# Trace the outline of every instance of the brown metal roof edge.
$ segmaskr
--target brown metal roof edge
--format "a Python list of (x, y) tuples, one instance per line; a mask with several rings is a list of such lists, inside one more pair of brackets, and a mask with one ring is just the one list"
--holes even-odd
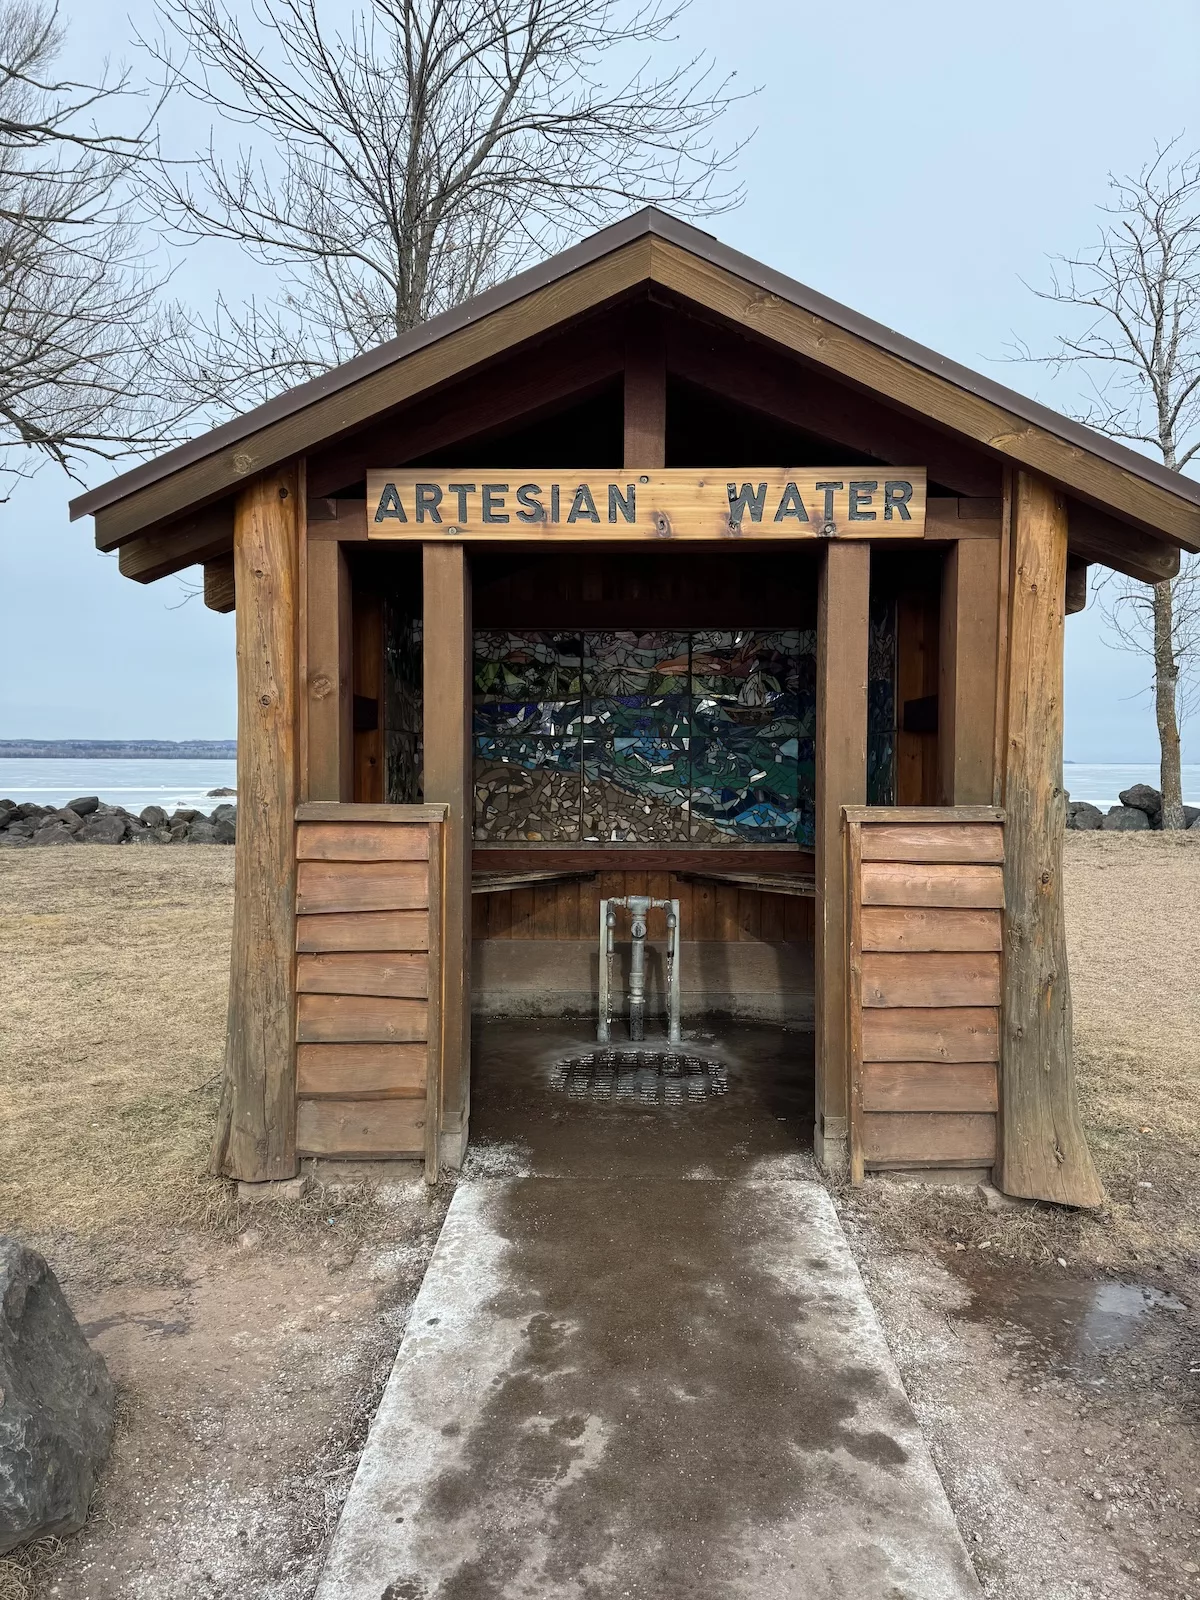
[(656, 208), (647, 207), (451, 310), (366, 353), (74, 499), (69, 508), (72, 521), (108, 507), (139, 490), (336, 392), (651, 233), (769, 293), (1031, 424), (1193, 504), (1200, 506), (1200, 483), (918, 343), (742, 253), (701, 230)]

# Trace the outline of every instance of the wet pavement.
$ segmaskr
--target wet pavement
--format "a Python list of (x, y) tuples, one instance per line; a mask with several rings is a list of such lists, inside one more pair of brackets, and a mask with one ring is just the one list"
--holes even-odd
[(581, 1031), (524, 1025), (487, 1032), (479, 1042), (471, 1160), (457, 1189), (337, 1532), (317, 1600), (614, 1600), (627, 1596), (696, 1600), (751, 1596), (782, 1600), (959, 1600), (980, 1595), (974, 1572), (826, 1190), (808, 1177), (804, 1108), (811, 1081), (811, 1039), (742, 1027), (714, 1040), (688, 1040), (687, 1051), (722, 1061), (728, 1089), (692, 1103), (573, 1099), (554, 1065), (583, 1046)]

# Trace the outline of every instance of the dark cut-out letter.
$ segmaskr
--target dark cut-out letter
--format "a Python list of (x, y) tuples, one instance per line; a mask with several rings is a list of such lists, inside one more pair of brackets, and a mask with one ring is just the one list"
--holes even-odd
[(382, 490), (374, 519), (377, 524), (388, 519), (395, 519), (404, 522), (408, 521), (395, 484), (387, 483)]
[(518, 487), (516, 497), (519, 505), (525, 508), (517, 513), (518, 520), (524, 523), (543, 523), (547, 520), (544, 505), (535, 497), (541, 493), (540, 485), (531, 482)]
[(415, 488), (415, 520), (419, 523), (426, 521), (426, 512), (434, 523), (442, 523), (442, 518), (438, 508), (443, 496), (442, 487), (431, 483), (416, 483)]
[(877, 520), (876, 510), (869, 509), (873, 495), (878, 488), (878, 480), (851, 480), (849, 486), (849, 502), (848, 521), (870, 521)]
[(608, 496), (608, 520), (610, 524), (616, 524), (618, 508), (626, 523), (632, 524), (636, 522), (636, 486), (628, 483), (626, 494), (622, 496), (619, 485), (610, 482)]
[(566, 519), (568, 524), (576, 523), (580, 518), (599, 524), (601, 519), (596, 509), (590, 489), (587, 484), (581, 484), (575, 489), (572, 505)]
[(782, 492), (777, 510), (774, 516), (774, 522), (779, 523), (789, 518), (805, 522), (810, 520), (796, 484), (789, 481)]
[(457, 519), (460, 524), (468, 520), (467, 495), (476, 491), (476, 485), (472, 483), (451, 483), (446, 486), (450, 493), (456, 494), (458, 501)]
[(551, 488), (551, 494), (550, 519), (552, 523), (557, 524), (560, 522), (560, 484), (554, 483)]
[(899, 520), (912, 521), (908, 505), (913, 493), (912, 482), (903, 480), (887, 480), (884, 486), (884, 521), (893, 520), (893, 514), (897, 513)]
[(508, 491), (508, 483), (485, 484), (482, 489), (482, 521), (486, 524), (508, 524), (511, 516), (503, 509), (504, 504), (503, 497)]
[(843, 488), (844, 484), (842, 480), (837, 481), (819, 482), (815, 484), (816, 490), (824, 493), (823, 521), (827, 524), (834, 523), (834, 494)]
[(729, 520), (731, 524), (740, 524), (746, 511), (750, 512), (750, 520), (754, 523), (760, 523), (763, 515), (767, 486), (765, 482), (759, 484), (755, 490), (749, 483), (742, 483), (740, 490), (734, 482), (727, 485), (729, 504)]

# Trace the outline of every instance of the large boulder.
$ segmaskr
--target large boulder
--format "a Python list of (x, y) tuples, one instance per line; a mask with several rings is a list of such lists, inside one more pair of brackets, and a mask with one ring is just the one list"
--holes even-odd
[(110, 814), (97, 813), (88, 817), (76, 836), (78, 842), (83, 843), (108, 844), (120, 844), (125, 837), (127, 824), (125, 818)]
[(1150, 819), (1143, 809), (1127, 806), (1117, 806), (1111, 808), (1103, 819), (1101, 826), (1105, 831), (1148, 831), (1151, 827)]
[(1185, 804), (1183, 807), (1184, 819), (1184, 828), (1190, 828), (1200, 816), (1200, 808)]
[(43, 821), (32, 836), (30, 843), (36, 846), (50, 846), (76, 844), (79, 829), (82, 825), (82, 819), (76, 818), (78, 826), (73, 828), (57, 817), (52, 817)]
[(49, 1266), (41, 1256), (8, 1237), (0, 1236), (0, 1555), (34, 1538), (75, 1533), (84, 1524), (98, 1471), (108, 1455), (113, 1425), (113, 1389), (103, 1360), (87, 1343)]
[(1141, 811), (1152, 821), (1162, 813), (1162, 793), (1150, 785), (1138, 783), (1119, 793), (1119, 799), (1123, 807), (1135, 809)]
[(17, 813), (23, 819), (36, 819), (41, 818), (49, 814), (50, 809), (33, 802), (25, 802), (17, 807)]
[(192, 844), (216, 844), (222, 841), (217, 838), (215, 825), (206, 818), (201, 817), (191, 823), (187, 836), (187, 843)]
[(177, 808), (170, 818), (169, 823), (172, 827), (178, 823), (185, 823), (189, 824), (205, 816), (202, 812), (193, 808)]
[(1100, 809), (1090, 803), (1082, 801), (1071, 801), (1067, 808), (1067, 827), (1083, 831), (1091, 831), (1101, 828), (1104, 815)]
[(99, 809), (101, 803), (98, 796), (82, 797), (71, 800), (66, 803), (66, 808), (71, 810), (81, 817), (88, 817)]
[(18, 812), (18, 804), (10, 799), (0, 799), (0, 828), (4, 827), (15, 818)]
[(154, 804), (147, 806), (140, 812), (139, 817), (142, 823), (151, 828), (166, 828), (168, 820), (167, 814), (163, 808)]
[(135, 830), (131, 830), (130, 838), (132, 842), (140, 844), (167, 844), (171, 842), (171, 835), (168, 829), (164, 827), (148, 827), (139, 824)]

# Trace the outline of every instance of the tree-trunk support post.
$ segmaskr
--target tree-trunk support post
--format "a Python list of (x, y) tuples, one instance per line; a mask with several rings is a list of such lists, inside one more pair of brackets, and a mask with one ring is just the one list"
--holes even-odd
[(870, 551), (869, 543), (832, 541), (825, 547), (818, 585), (816, 731), (815, 942), (816, 1095), (814, 1145), (818, 1161), (833, 1173), (848, 1169), (849, 1065), (846, 908), (842, 834), (842, 806), (866, 803), (867, 686), (869, 631)]
[(294, 1023), (295, 809), (297, 801), (299, 700), (297, 645), (299, 541), (304, 502), (302, 465), (292, 464), (262, 475), (239, 492), (234, 513), (234, 569), (236, 592), (238, 842), (236, 847), (234, 909), (224, 1088), (212, 1163), (214, 1171), (248, 1182), (288, 1179), (297, 1174)]
[(441, 1162), (455, 1169), (461, 1164), (468, 1138), (470, 1087), (471, 949), (471, 895), (473, 804), (471, 745), (472, 719), (472, 634), (470, 571), (466, 552), (461, 544), (423, 544), (423, 683), (424, 800), (448, 805), (443, 873), (443, 969)]
[(1005, 961), (1001, 1054), (998, 1184), (1005, 1193), (1078, 1206), (1098, 1206), (1104, 1197), (1078, 1115), (1072, 1049), (1072, 1012), (1066, 950), (1062, 871), (1065, 806), (1062, 778), (1063, 718), (1063, 647), (1067, 554), (1067, 517), (1063, 495), (1039, 475), (1022, 471), (1016, 474), (1011, 503), (1004, 798), (1005, 814)]

